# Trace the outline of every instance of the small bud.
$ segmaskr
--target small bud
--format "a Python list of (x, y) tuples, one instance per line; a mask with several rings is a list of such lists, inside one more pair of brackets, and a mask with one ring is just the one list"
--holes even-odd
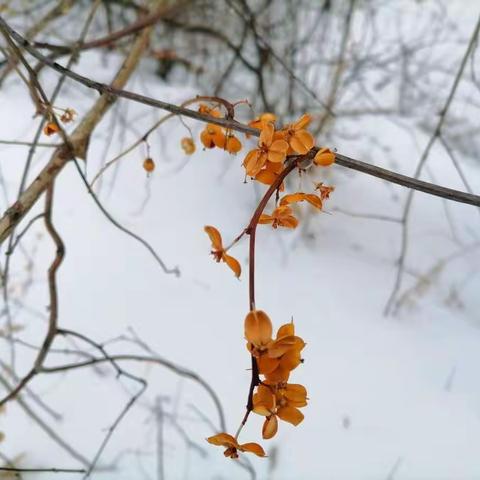
[(325, 167), (330, 165), (334, 163), (335, 161), (335, 154), (329, 149), (324, 147), (319, 149), (314, 158), (313, 161), (316, 165)]

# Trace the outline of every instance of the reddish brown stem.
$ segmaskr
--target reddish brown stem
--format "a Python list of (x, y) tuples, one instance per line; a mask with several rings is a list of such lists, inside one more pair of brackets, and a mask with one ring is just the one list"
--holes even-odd
[(255, 246), (256, 230), (260, 217), (264, 210), (268, 202), (272, 196), (280, 187), (285, 178), (297, 167), (297, 161), (290, 161), (275, 181), (266, 192), (259, 203), (251, 219), (246, 231), (250, 236), (249, 249), (249, 300), (250, 310), (255, 310)]
[[(311, 156), (310, 152), (302, 157), (296, 156), (288, 159), (285, 168), (279, 175), (275, 181), (268, 189), (260, 201), (255, 211), (245, 232), (250, 236), (249, 247), (249, 304), (250, 310), (255, 310), (255, 248), (256, 230), (261, 216), (268, 202), (274, 193), (278, 190), (285, 179), (297, 166), (298, 161), (310, 155)], [(255, 357), (252, 354), (251, 359), (252, 370), (251, 368), (251, 381), (249, 389), (245, 414), (236, 435), (237, 438), (242, 428), (246, 423), (250, 413), (253, 409), (253, 395), (255, 387), (259, 385), (260, 381), (258, 367)]]
[(197, 95), (196, 100), (199, 101), (207, 101), (220, 104), (223, 105), (227, 112), (226, 120), (233, 120), (234, 118), (234, 113), (235, 105), (220, 97), (214, 96), (205, 96)]

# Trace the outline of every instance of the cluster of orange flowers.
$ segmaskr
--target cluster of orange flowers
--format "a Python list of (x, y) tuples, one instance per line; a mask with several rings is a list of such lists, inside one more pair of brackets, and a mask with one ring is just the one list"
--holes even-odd
[[(264, 113), (252, 121), (248, 125), (261, 131), (258, 142), (257, 147), (247, 153), (243, 163), (247, 175), (259, 182), (268, 185), (272, 185), (284, 169), (284, 163), (288, 155), (306, 155), (314, 146), (314, 139), (311, 133), (306, 130), (311, 121), (311, 116), (307, 114), (302, 115), (297, 121), (279, 130), (275, 130), (276, 115), (270, 113)], [(316, 187), (320, 194), (299, 192), (284, 196), (271, 214), (262, 214), (259, 223), (264, 224), (271, 224), (273, 228), (282, 227), (293, 229), (297, 227), (298, 223), (290, 204), (306, 201), (318, 210), (322, 210), (324, 200), (329, 198), (329, 194), (333, 191), (333, 187), (326, 186), (322, 184), (322, 188)], [(225, 135), (219, 126), (212, 124), (208, 124), (201, 134), (201, 140), (205, 147), (212, 148), (216, 146), (230, 151), (226, 144)], [(319, 148), (312, 160), (316, 166), (328, 166), (335, 162), (335, 155), (329, 148)], [(202, 104), (199, 109), (200, 113), (212, 115), (219, 118), (221, 115), (218, 109), (208, 107)], [(284, 191), (283, 181), (277, 190)], [(213, 245), (213, 251), (217, 250), (218, 245)], [(242, 147), (238, 141), (239, 148), (235, 153)], [(237, 269), (233, 270), (237, 275)]]
[[(288, 155), (303, 155), (309, 152), (314, 146), (314, 137), (305, 129), (311, 121), (311, 116), (307, 114), (302, 115), (297, 121), (279, 130), (275, 130), (276, 115), (266, 112), (249, 123), (249, 127), (260, 129), (261, 131), (257, 147), (246, 154), (243, 164), (247, 175), (262, 183), (269, 185), (273, 184), (283, 169), (283, 163)], [(317, 154), (313, 160), (315, 164), (325, 166), (332, 164), (336, 158), (329, 149), (323, 148)], [(282, 183), (280, 190), (284, 188)]]
[[(234, 134), (230, 131), (212, 123), (207, 123), (206, 127), (202, 131), (200, 135), (200, 139), (205, 148), (211, 149), (215, 147), (223, 149), (232, 154), (238, 153), (242, 149), (242, 144)], [(217, 118), (221, 118), (221, 112), (216, 108), (211, 108), (203, 104), (201, 104), (198, 111), (203, 114), (212, 116)]]
[[(244, 325), (247, 348), (256, 361), (260, 382), (253, 396), (253, 412), (265, 417), (262, 432), (263, 439), (271, 439), (277, 432), (279, 419), (296, 426), (304, 420), (304, 414), (298, 409), (307, 405), (307, 391), (303, 385), (288, 383), (290, 374), (302, 362), (301, 353), (306, 343), (296, 335), (293, 322), (283, 325), (278, 329), (275, 339), (272, 338), (273, 330), (271, 320), (265, 312), (260, 310), (252, 310), (247, 314)], [(266, 456), (263, 448), (256, 443), (238, 444), (237, 438), (225, 433), (220, 433), (207, 439), (208, 443), (226, 447), (224, 455), (233, 458), (238, 458), (238, 451), (245, 452), (251, 452), (259, 456)]]
[[(310, 115), (304, 114), (295, 122), (280, 130), (275, 131), (274, 123), (276, 119), (275, 114), (265, 113), (249, 123), (250, 126), (261, 130), (257, 148), (249, 151), (243, 162), (247, 174), (257, 181), (269, 185), (274, 183), (284, 168), (284, 163), (288, 155), (306, 155), (314, 146), (314, 138), (305, 128), (311, 121)], [(258, 224), (269, 224), (274, 228), (282, 227), (292, 229), (297, 228), (299, 221), (295, 216), (291, 205), (305, 201), (318, 210), (322, 210), (324, 202), (335, 188), (318, 182), (313, 193), (298, 192), (291, 194), (284, 195), (270, 214), (261, 213)], [(217, 262), (223, 261), (227, 264), (238, 278), (241, 272), (240, 264), (235, 258), (227, 254), (228, 248), (224, 248), (221, 235), (217, 229), (211, 226), (206, 226), (205, 230), (213, 244), (211, 252)], [(201, 135), (202, 142), (208, 149), (225, 144), (224, 140), (217, 140), (226, 136), (220, 127), (208, 123)], [(329, 148), (319, 148), (312, 160), (316, 166), (329, 166), (335, 161), (335, 155)], [(217, 109), (201, 105), (199, 111), (204, 114), (209, 114), (218, 118), (221, 114)], [(283, 192), (284, 188), (283, 181), (279, 186), (278, 190)]]
[(264, 377), (253, 396), (253, 412), (266, 417), (262, 431), (263, 439), (270, 439), (276, 434), (278, 426), (277, 418), (297, 426), (304, 418), (298, 407), (303, 407), (307, 405), (307, 391), (302, 385), (288, 383), (290, 373), (302, 363), (301, 352), (305, 346), (305, 342), (300, 337), (296, 336), (293, 322), (283, 325), (278, 329), (275, 339), (272, 338), (273, 331), (271, 320), (265, 312), (260, 310), (253, 310), (248, 313), (245, 319), (245, 336), (247, 340), (247, 348), (255, 359), (258, 369), (258, 373)]
[[(303, 421), (304, 415), (299, 409), (307, 405), (307, 391), (304, 385), (289, 383), (290, 373), (302, 363), (301, 353), (306, 343), (296, 335), (293, 322), (280, 326), (274, 339), (272, 323), (265, 311), (253, 309), (246, 316), (244, 325), (247, 348), (251, 355), (253, 364), (252, 383), (246, 415), (235, 437), (223, 432), (206, 439), (209, 443), (225, 447), (224, 456), (237, 459), (239, 452), (249, 452), (261, 457), (266, 456), (263, 448), (257, 443), (238, 443), (238, 436), (251, 411), (265, 417), (261, 434), (264, 439), (270, 439), (277, 434), (279, 419), (296, 426)], [(335, 188), (318, 182), (311, 193), (299, 192), (285, 194), (280, 198), (278, 192), (286, 190), (283, 180), (292, 169), (291, 163), (287, 173), (286, 169), (288, 157), (294, 161), (298, 158), (298, 169), (302, 169), (302, 159), (324, 168), (335, 162), (335, 154), (327, 148), (314, 148), (314, 137), (305, 129), (311, 121), (310, 115), (304, 114), (295, 122), (279, 130), (275, 129), (276, 116), (267, 112), (248, 124), (260, 130), (257, 146), (247, 153), (242, 163), (248, 177), (267, 185), (275, 185), (277, 192), (274, 210), (270, 213), (261, 213), (253, 218), (250, 224), (228, 247), (224, 246), (220, 232), (214, 226), (206, 226), (205, 231), (209, 236), (212, 246), (211, 253), (217, 262), (225, 262), (238, 278), (241, 273), (240, 263), (226, 252), (245, 234), (249, 234), (256, 223), (293, 229), (299, 224), (292, 207), (297, 203), (306, 202), (321, 212), (324, 202)], [(201, 134), (201, 140), (206, 148), (220, 147), (230, 151), (227, 145), (227, 133), (214, 124), (208, 124)], [(200, 112), (220, 118), (220, 114), (217, 109), (200, 106)], [(274, 194), (271, 190), (267, 195)]]

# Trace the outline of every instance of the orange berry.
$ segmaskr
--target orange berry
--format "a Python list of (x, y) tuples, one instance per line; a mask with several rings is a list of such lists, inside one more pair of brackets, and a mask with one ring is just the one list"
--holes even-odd
[(200, 139), (203, 145), (207, 148), (213, 148), (216, 146), (223, 149), (225, 142), (225, 136), (222, 131), (221, 127), (213, 124), (208, 124), (202, 132), (201, 131)]
[(231, 135), (227, 137), (225, 146), (225, 150), (232, 154), (236, 154), (237, 153), (241, 150), (242, 146), (241, 142), (235, 136)]
[(143, 167), (144, 169), (147, 173), (151, 173), (155, 168), (155, 164), (152, 158), (146, 158), (143, 163)]

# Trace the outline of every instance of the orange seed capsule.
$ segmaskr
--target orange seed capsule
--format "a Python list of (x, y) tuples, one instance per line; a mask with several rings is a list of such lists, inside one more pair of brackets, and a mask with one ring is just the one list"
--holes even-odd
[(181, 148), (184, 150), (185, 154), (190, 155), (194, 153), (196, 149), (195, 143), (191, 137), (185, 137), (181, 139)]
[(241, 150), (242, 146), (241, 142), (235, 136), (231, 135), (227, 137), (225, 148), (229, 153), (234, 154), (238, 153)]
[(155, 168), (155, 164), (152, 158), (146, 158), (143, 163), (143, 167), (144, 169), (147, 173), (151, 173)]
[(53, 122), (48, 122), (44, 127), (43, 131), (45, 135), (50, 136), (58, 132), (59, 130), (59, 128), (57, 124)]

